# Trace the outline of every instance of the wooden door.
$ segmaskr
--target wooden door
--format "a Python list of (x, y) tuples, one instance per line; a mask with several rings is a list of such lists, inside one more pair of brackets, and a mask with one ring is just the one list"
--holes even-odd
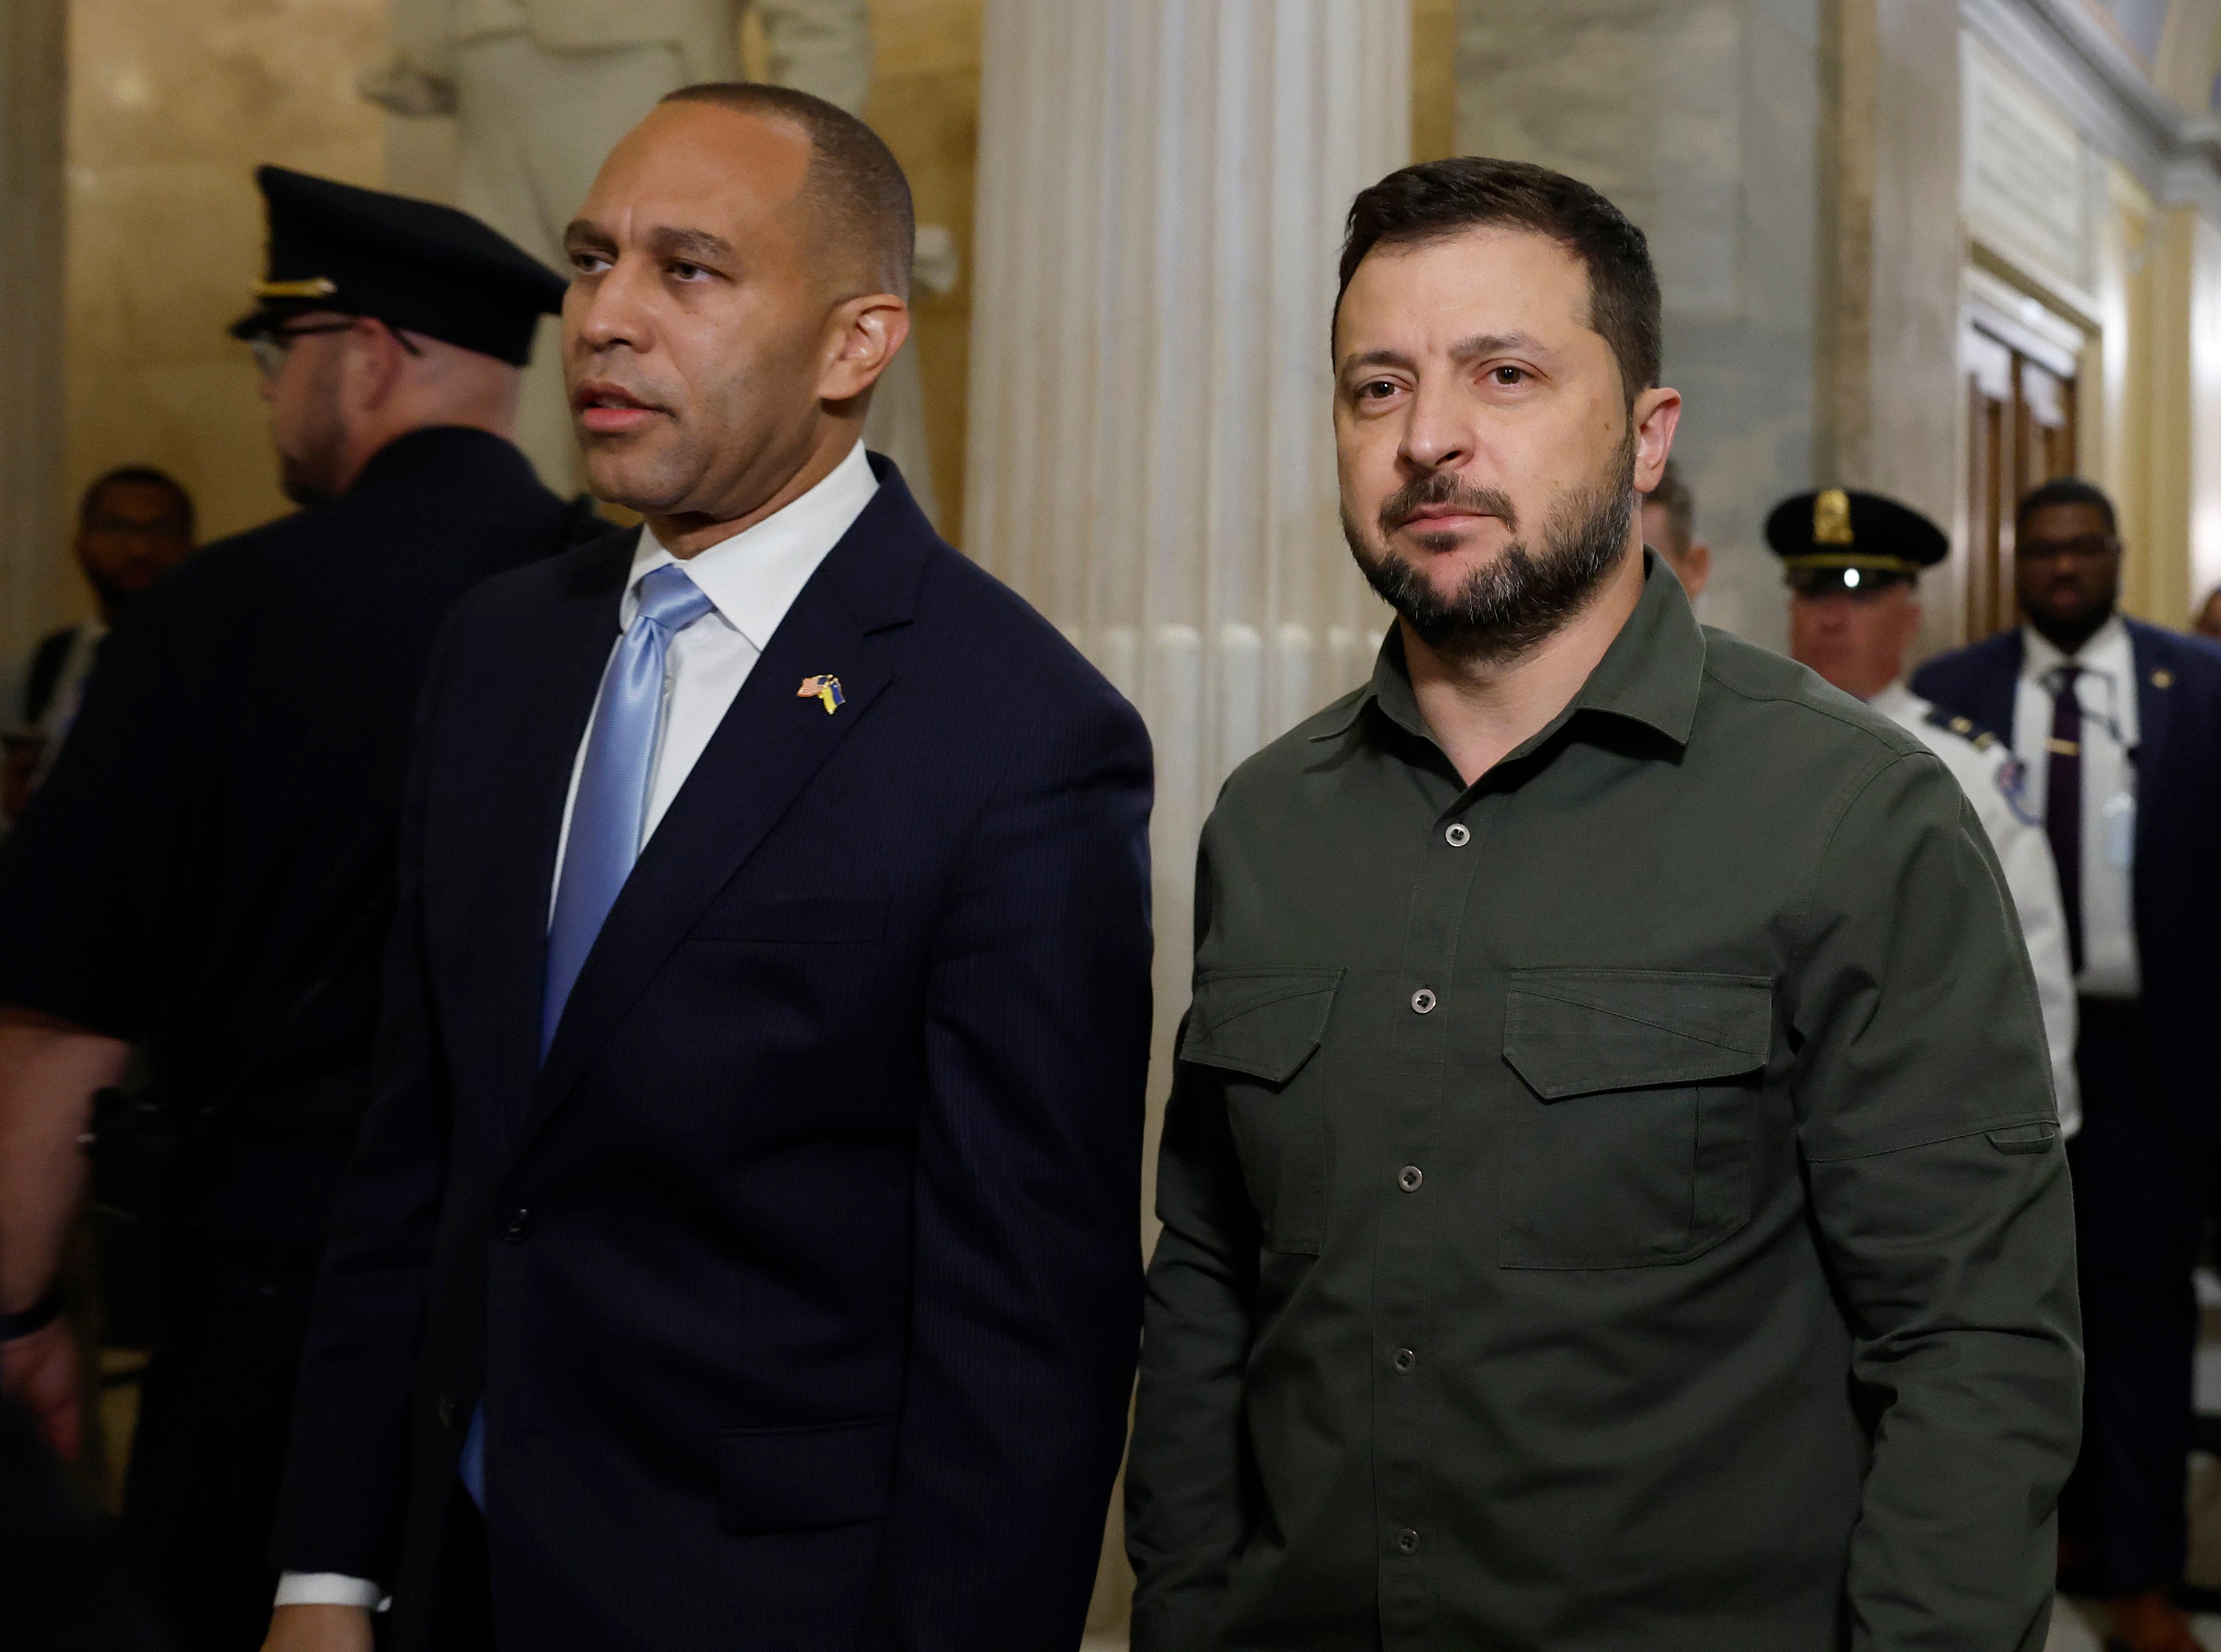
[(2013, 513), (2019, 498), (2043, 482), (2074, 473), (2076, 386), (2071, 361), (2030, 340), (1999, 336), (2007, 330), (1977, 316), (1967, 328), (1962, 352), (1968, 392), (1968, 552), (1965, 622), (1966, 641), (1975, 642), (2016, 624)]

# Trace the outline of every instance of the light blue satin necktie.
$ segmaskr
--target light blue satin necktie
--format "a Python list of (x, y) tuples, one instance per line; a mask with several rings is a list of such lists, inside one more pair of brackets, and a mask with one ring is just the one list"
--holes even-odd
[[(566, 1002), (601, 927), (640, 854), (661, 723), (669, 639), (710, 612), (714, 604), (675, 563), (653, 570), (640, 581), (638, 612), (605, 670), (591, 725), (557, 885), (549, 932), (541, 1042), (543, 1058), (553, 1039)], [(474, 1409), (458, 1470), (473, 1500), (484, 1508), (484, 1404)]]
[(551, 1044), (569, 994), (641, 847), (662, 714), (667, 650), (671, 639), (710, 611), (713, 603), (675, 563), (654, 570), (640, 581), (638, 612), (605, 670), (587, 739), (550, 922), (541, 1031), (542, 1055)]

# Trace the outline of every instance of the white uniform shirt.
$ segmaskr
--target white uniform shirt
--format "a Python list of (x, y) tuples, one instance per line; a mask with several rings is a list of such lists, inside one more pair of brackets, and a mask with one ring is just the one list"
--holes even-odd
[[(870, 502), (879, 485), (860, 441), (839, 465), (812, 489), (773, 515), (682, 564), (714, 608), (673, 638), (666, 653), (663, 717), (643, 826), (643, 844), (663, 818), (793, 602), (827, 555)], [(383, 1590), (372, 1581), (336, 1574), (285, 1573), (280, 1578), (275, 1605), (335, 1604), (383, 1608)], [(638, 613), (638, 583), (656, 567), (679, 561), (643, 526), (628, 577), (612, 654)], [(567, 840), (586, 742), (582, 735), (566, 798), (557, 866)]]
[(2062, 901), (2049, 843), (2022, 766), (2001, 741), (1985, 742), (1929, 721), (1932, 706), (1899, 683), (1875, 695), (1870, 705), (1923, 740), (1944, 762), (1959, 782), (1991, 840), (2014, 902), (2036, 983), (2050, 1061), (2059, 1117), (2063, 1131), (2071, 1135), (2080, 1124), (2079, 1086), (2074, 1060), (2077, 1033), (2076, 991), (2071, 974)]
[[(2082, 670), (2074, 685), (2081, 713), (2081, 896), (2084, 962), (2076, 986), (2084, 995), (2125, 1000), (2139, 997), (2142, 982), (2133, 922), (2132, 869), (2136, 808), (2135, 753), (2140, 735), (2136, 673), (2130, 638), (2120, 618), (2114, 614), (2071, 658)], [(2056, 671), (2069, 658), (2031, 628), (2024, 627), (2024, 666), (2016, 695), (2012, 744), (2028, 772), (2028, 794), (2040, 819), (2049, 794), (2049, 745), (2053, 722)]]

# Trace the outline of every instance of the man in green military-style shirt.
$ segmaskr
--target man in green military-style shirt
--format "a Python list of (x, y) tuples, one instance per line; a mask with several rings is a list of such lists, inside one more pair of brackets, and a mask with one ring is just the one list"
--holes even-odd
[(1399, 614), (1369, 686), (1298, 727), (1236, 772), (1204, 832), (1195, 979), (1159, 1170), (1160, 1215), (1129, 1488), (1136, 1652), (1452, 1648), (1505, 1652), (2035, 1651), (2046, 1638), (2055, 1497), (2076, 1451), (2079, 1373), (2070, 1206), (2035, 988), (1994, 856), (1956, 782), (1923, 744), (1798, 665), (1698, 626), (1676, 580), (1641, 545), (1633, 509), (1665, 464), (1680, 399), (1659, 385), (1659, 292), (1641, 234), (1585, 185), (1532, 166), (1466, 159), (1406, 168), (1361, 195), (1353, 210), (1333, 345), (1344, 524), (1361, 566)]

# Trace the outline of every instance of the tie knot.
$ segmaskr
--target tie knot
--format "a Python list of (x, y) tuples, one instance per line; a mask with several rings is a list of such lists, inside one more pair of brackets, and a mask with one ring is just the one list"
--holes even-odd
[(649, 571), (641, 581), (638, 589), (638, 618), (652, 622), (671, 635), (683, 630), (710, 611), (713, 604), (681, 565), (671, 563)]

